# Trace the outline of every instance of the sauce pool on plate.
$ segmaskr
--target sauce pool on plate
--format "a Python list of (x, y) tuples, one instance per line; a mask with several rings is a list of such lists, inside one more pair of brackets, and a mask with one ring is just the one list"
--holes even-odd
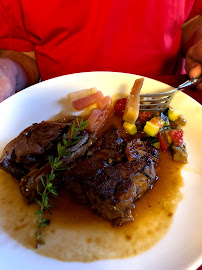
[(183, 164), (174, 161), (170, 158), (169, 153), (160, 152), (160, 162), (157, 169), (157, 174), (159, 178), (154, 185), (152, 190), (147, 191), (140, 200), (135, 202), (135, 208), (133, 211), (134, 221), (119, 227), (114, 227), (100, 216), (95, 213), (87, 206), (80, 205), (71, 195), (64, 191), (59, 192), (59, 199), (54, 200), (55, 206), (52, 210), (51, 224), (42, 231), (42, 236), (45, 242), (39, 249), (35, 249), (35, 225), (33, 221), (34, 213), (37, 209), (36, 204), (27, 205), (22, 196), (19, 189), (19, 182), (4, 171), (0, 170), (0, 202), (1, 206), (0, 211), (1, 218), (0, 225), (4, 231), (21, 245), (36, 252), (41, 255), (54, 258), (63, 261), (74, 261), (87, 262), (104, 259), (126, 258), (127, 257), (135, 256), (149, 249), (165, 236), (171, 226), (176, 208), (182, 197), (180, 189), (183, 185), (183, 180), (181, 176), (181, 169)]

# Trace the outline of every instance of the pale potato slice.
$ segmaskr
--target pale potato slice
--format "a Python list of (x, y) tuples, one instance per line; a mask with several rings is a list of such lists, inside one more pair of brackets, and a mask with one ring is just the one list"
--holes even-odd
[(74, 92), (68, 94), (67, 97), (68, 102), (72, 103), (72, 101), (85, 97), (96, 92), (97, 92), (97, 88), (93, 87), (94, 88), (86, 89)]

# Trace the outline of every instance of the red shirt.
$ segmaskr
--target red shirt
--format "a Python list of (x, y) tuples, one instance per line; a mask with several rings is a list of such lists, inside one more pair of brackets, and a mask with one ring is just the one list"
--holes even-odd
[(178, 1), (164, 0), (155, 1), (147, 0), (138, 1), (134, 0), (56, 0), (0, 0), (0, 48), (21, 51), (35, 51), (37, 60), (41, 74), (42, 80), (66, 74), (88, 71), (114, 71), (125, 72), (147, 76), (168, 75), (176, 72), (179, 57), (179, 53), (181, 33), (181, 26), (185, 21), (189, 15), (195, 0), (182, 0)]

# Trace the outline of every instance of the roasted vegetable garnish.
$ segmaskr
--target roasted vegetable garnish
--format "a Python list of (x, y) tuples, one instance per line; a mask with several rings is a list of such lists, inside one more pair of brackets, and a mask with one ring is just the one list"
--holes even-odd
[[(160, 150), (165, 151), (170, 150), (172, 154), (172, 158), (177, 161), (187, 162), (187, 157), (186, 146), (183, 140), (183, 132), (181, 128), (186, 122), (180, 113), (180, 112), (172, 108), (168, 108), (165, 112), (161, 112), (161, 114), (157, 113), (157, 116), (155, 116), (150, 119), (147, 118), (146, 124), (144, 126), (143, 131), (148, 137), (152, 142), (156, 137), (155, 145), (157, 148), (160, 144)], [(144, 112), (140, 112), (144, 114)]]
[(137, 79), (134, 84), (128, 97), (124, 113), (123, 118), (124, 121), (129, 123), (134, 124), (138, 117), (139, 113), (140, 94), (140, 92), (142, 88), (144, 80), (142, 77), (141, 79)]
[(171, 152), (173, 160), (180, 162), (188, 163), (187, 162), (187, 152), (185, 143), (184, 143), (182, 144), (180, 145), (182, 146), (176, 146), (174, 143), (171, 147)]

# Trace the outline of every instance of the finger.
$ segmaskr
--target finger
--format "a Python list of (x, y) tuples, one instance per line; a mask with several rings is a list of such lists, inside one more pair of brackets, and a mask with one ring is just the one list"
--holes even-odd
[(199, 64), (197, 64), (190, 70), (189, 74), (190, 78), (197, 77), (199, 77), (202, 73), (202, 68), (201, 64), (197, 63)]
[[(199, 77), (202, 73), (202, 68), (201, 64), (197, 63), (199, 64), (197, 64), (191, 69), (189, 73), (189, 77), (191, 78), (195, 77), (195, 78)], [(200, 91), (202, 91), (202, 83), (201, 83), (197, 85), (196, 84), (196, 89)]]
[(193, 61), (202, 63), (202, 41), (200, 42), (199, 42), (190, 48), (187, 53), (187, 57), (193, 59)]
[(194, 62), (192, 58), (188, 58), (188, 55), (185, 59), (185, 69), (187, 74), (189, 75), (189, 74), (191, 70), (192, 69), (196, 67), (198, 63), (195, 62), (195, 60)]
[[(185, 60), (185, 69), (188, 75), (190, 73), (191, 69), (196, 67), (197, 66), (202, 63), (202, 43), (200, 42), (199, 42), (188, 50)], [(194, 74), (200, 72), (200, 68), (198, 66), (194, 72)]]

